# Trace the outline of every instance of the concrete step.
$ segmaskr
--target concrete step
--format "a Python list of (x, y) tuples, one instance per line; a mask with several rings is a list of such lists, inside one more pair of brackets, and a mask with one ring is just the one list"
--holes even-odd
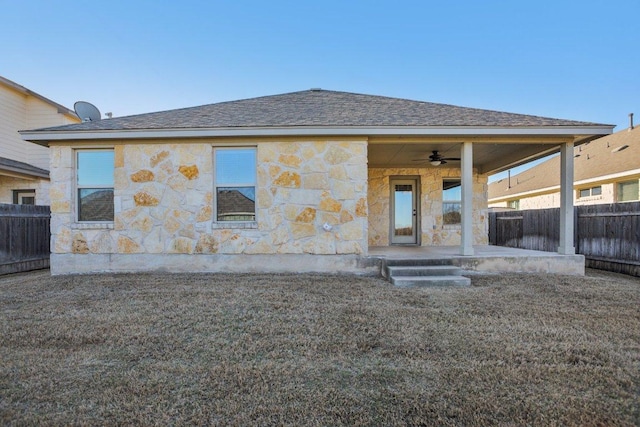
[(444, 276), (451, 275), (460, 276), (462, 272), (462, 269), (458, 267), (446, 265), (433, 265), (429, 266), (388, 266), (388, 274), (390, 277), (399, 276)]
[(435, 258), (431, 259), (427, 258), (399, 258), (395, 259), (391, 258), (387, 258), (382, 262), (387, 266), (419, 266), (442, 265), (452, 265), (452, 260), (445, 258)]
[(447, 286), (466, 287), (470, 286), (471, 282), (469, 278), (461, 276), (399, 276), (390, 278), (393, 285), (400, 287), (440, 287)]

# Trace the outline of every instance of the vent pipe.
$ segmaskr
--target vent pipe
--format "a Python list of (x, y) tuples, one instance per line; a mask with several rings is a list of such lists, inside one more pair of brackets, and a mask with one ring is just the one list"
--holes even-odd
[(634, 129), (634, 125), (633, 120), (634, 113), (629, 113), (629, 122), (630, 120), (629, 130), (633, 130)]

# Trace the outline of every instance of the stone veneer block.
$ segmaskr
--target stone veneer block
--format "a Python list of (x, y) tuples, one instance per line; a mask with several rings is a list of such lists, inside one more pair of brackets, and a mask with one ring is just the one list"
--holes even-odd
[[(213, 254), (299, 254), (333, 255), (366, 252), (367, 240), (365, 223), (345, 228), (349, 233), (340, 232), (338, 226), (355, 222), (367, 199), (366, 141), (336, 141), (328, 140), (258, 142), (257, 147), (256, 220), (252, 221), (226, 224), (213, 222), (215, 201), (213, 159), (211, 144), (182, 142), (134, 144), (120, 143), (115, 148), (114, 192), (115, 218), (109, 229), (101, 226), (74, 231), (72, 196), (67, 178), (73, 176), (73, 150), (69, 147), (56, 147), (52, 152), (52, 176), (61, 179), (52, 183), (52, 248), (55, 253), (82, 256), (106, 254), (144, 254), (154, 256), (183, 254), (195, 259)], [(335, 226), (331, 233), (321, 229), (325, 221)]]

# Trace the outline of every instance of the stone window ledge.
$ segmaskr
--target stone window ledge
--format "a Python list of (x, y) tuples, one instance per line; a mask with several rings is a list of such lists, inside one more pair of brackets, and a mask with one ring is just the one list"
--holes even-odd
[(447, 229), (461, 229), (461, 224), (446, 224), (441, 227), (446, 230)]
[(86, 230), (101, 229), (114, 229), (114, 224), (112, 223), (74, 223), (69, 227), (72, 229)]
[(257, 229), (258, 227), (257, 222), (212, 222), (212, 229)]

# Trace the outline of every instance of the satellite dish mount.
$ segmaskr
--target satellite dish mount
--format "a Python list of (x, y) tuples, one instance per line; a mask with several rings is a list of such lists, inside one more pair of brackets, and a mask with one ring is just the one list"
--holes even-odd
[(101, 114), (97, 107), (92, 104), (88, 102), (82, 101), (77, 101), (74, 105), (75, 112), (80, 119), (84, 122), (88, 122), (97, 121), (101, 120)]

